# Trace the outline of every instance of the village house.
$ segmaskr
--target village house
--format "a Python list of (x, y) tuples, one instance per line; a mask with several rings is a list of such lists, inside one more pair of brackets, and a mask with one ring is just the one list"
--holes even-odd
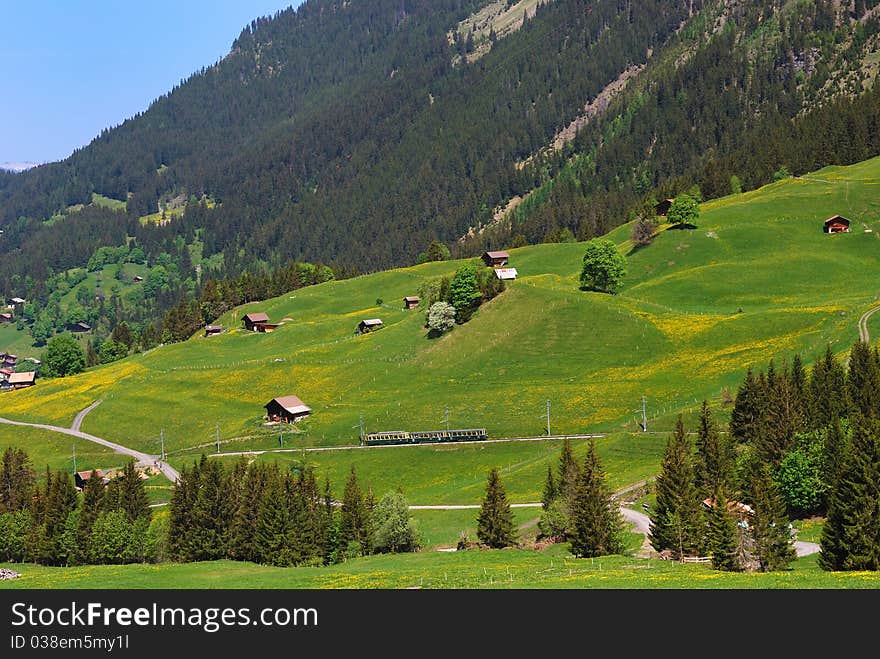
[(12, 390), (16, 390), (29, 387), (35, 385), (36, 371), (28, 371), (30, 372), (13, 373), (8, 376), (8, 383)]
[(0, 363), (1, 361), (4, 368), (14, 369), (17, 363), (18, 359), (16, 355), (12, 354), (0, 354)]
[(383, 322), (379, 319), (367, 319), (360, 322), (357, 329), (358, 333), (363, 334), (371, 332), (379, 329), (383, 327)]
[(518, 274), (517, 269), (513, 268), (501, 268), (495, 270), (496, 277), (501, 280), (515, 280)]
[(262, 312), (246, 313), (242, 318), (246, 330), (251, 331), (257, 331), (257, 325), (264, 324), (269, 322), (269, 318), (267, 314)]
[(839, 215), (835, 215), (825, 220), (823, 224), (823, 229), (824, 233), (831, 234), (847, 233), (850, 232), (850, 220)]
[(204, 330), (205, 332), (204, 337), (214, 336), (220, 334), (223, 330), (223, 326), (219, 325), (206, 325)]
[(83, 333), (91, 331), (91, 326), (85, 322), (81, 321), (76, 323), (69, 326), (69, 330), (74, 333)]
[(18, 297), (14, 297), (10, 299), (10, 307), (18, 314), (23, 313), (24, 307), (26, 300), (22, 298)]
[(264, 406), (267, 411), (267, 417), (269, 421), (285, 423), (295, 423), (310, 415), (312, 410), (307, 406), (295, 395), (289, 395), (287, 396), (275, 398)]
[(13, 321), (13, 317), (11, 313), (5, 312), (4, 313), (0, 313), (0, 323), (8, 323)]
[[(82, 490), (85, 486), (87, 481), (90, 480), (92, 474), (92, 470), (87, 471), (80, 471), (75, 473), (74, 476), (75, 484), (76, 488)], [(103, 484), (105, 484), (110, 481), (105, 475), (103, 471), (99, 469), (94, 470), (97, 477), (101, 479)]]
[(421, 299), (417, 296), (405, 296), (404, 299), (404, 308), (408, 310), (413, 309), (418, 307)]
[(674, 201), (671, 197), (666, 199), (662, 200), (655, 205), (655, 212), (657, 216), (665, 217), (668, 213), (671, 206)]
[(144, 278), (142, 276), (138, 275), (136, 275), (133, 280), (135, 283), (139, 283), (143, 282)]
[(509, 260), (509, 254), (505, 251), (488, 251), (483, 254), (482, 259), (487, 267), (502, 267), (508, 264)]

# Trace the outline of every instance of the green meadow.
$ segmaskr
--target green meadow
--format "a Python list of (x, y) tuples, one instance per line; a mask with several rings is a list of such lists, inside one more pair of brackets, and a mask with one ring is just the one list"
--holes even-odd
[(412, 554), (383, 555), (351, 560), (341, 565), (326, 567), (277, 568), (229, 561), (182, 564), (171, 563), (57, 568), (23, 564), (0, 564), (22, 574), (21, 578), (0, 582), (0, 589), (148, 589), (152, 588), (195, 589), (233, 588), (272, 589), (350, 589), (373, 588), (399, 589), (413, 587), (451, 589), (563, 588), (702, 589), (717, 588), (796, 589), (875, 589), (880, 587), (880, 572), (827, 573), (818, 567), (815, 555), (799, 559), (787, 570), (773, 573), (728, 573), (713, 571), (710, 566), (622, 556), (610, 556), (592, 560), (573, 558), (564, 544), (541, 550), (498, 550), (450, 552), (424, 551)]
[(38, 474), (48, 465), (52, 470), (65, 470), (72, 473), (74, 464), (73, 458), (74, 450), (76, 454), (76, 470), (105, 469), (109, 467), (123, 467), (127, 460), (127, 456), (115, 454), (111, 449), (82, 439), (42, 429), (0, 424), (0, 452), (11, 446), (19, 447), (26, 451), (34, 468)]
[[(642, 396), (646, 396), (650, 429), (668, 430), (677, 412), (692, 414), (702, 399), (709, 399), (722, 419), (730, 412), (722, 403), (748, 369), (800, 353), (808, 363), (830, 343), (841, 354), (856, 340), (858, 316), (877, 303), (877, 249), (880, 245), (880, 158), (849, 167), (830, 167), (803, 179), (793, 179), (704, 204), (696, 230), (662, 229), (652, 245), (633, 251), (627, 225), (609, 235), (628, 255), (628, 275), (618, 295), (583, 292), (577, 286), (584, 244), (546, 244), (511, 250), (511, 264), (520, 274), (501, 295), (480, 309), (472, 320), (438, 339), (427, 339), (423, 310), (404, 311), (401, 298), (417, 293), (420, 284), (454, 272), (461, 262), (431, 263), (319, 285), (239, 308), (218, 320), (230, 331), (207, 340), (199, 336), (62, 380), (41, 380), (36, 387), (1, 396), (2, 415), (13, 419), (69, 425), (76, 412), (97, 399), (104, 402), (86, 418), (83, 430), (135, 448), (158, 454), (161, 431), (173, 461), (187, 461), (202, 448), (212, 450), (218, 430), (224, 452), (276, 446), (278, 430), (263, 428), (263, 405), (275, 396), (297, 394), (315, 412), (282, 440), (287, 448), (357, 444), (360, 414), (367, 431), (441, 428), (448, 408), (452, 427), (486, 427), (492, 438), (542, 435), (546, 430), (546, 400), (550, 403), (553, 434), (634, 431)], [(240, 329), (241, 314), (261, 310), (283, 325), (271, 334), (253, 334)], [(852, 234), (823, 235), (822, 220), (836, 212), (853, 219)], [(380, 316), (386, 327), (363, 337), (354, 333), (359, 320)], [(341, 474), (351, 459), (322, 456), (315, 461), (336, 461), (330, 472)], [(377, 453), (391, 460), (386, 470), (394, 475), (404, 451)], [(367, 471), (375, 458), (357, 454)], [(484, 450), (506, 452), (503, 443)]]

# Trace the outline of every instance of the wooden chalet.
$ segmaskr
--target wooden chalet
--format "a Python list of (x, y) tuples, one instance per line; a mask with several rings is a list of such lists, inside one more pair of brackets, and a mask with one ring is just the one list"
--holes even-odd
[(28, 372), (13, 373), (8, 376), (8, 382), (11, 389), (16, 390), (29, 387), (35, 385), (36, 371), (30, 371)]
[(509, 260), (509, 254), (505, 251), (488, 251), (483, 254), (482, 259), (487, 267), (502, 267), (508, 264)]
[(264, 406), (267, 411), (267, 417), (270, 421), (286, 423), (295, 423), (310, 415), (312, 410), (307, 406), (295, 395), (289, 395), (287, 396), (275, 398)]
[(404, 308), (408, 310), (413, 309), (418, 307), (421, 299), (417, 296), (405, 296), (404, 299)]
[(223, 325), (206, 325), (204, 329), (205, 332), (204, 337), (214, 336), (222, 333), (223, 329)]
[[(739, 520), (746, 520), (754, 511), (750, 506), (734, 500), (729, 500), (727, 504), (729, 512), (735, 516)], [(715, 502), (711, 497), (703, 500), (702, 503), (706, 508), (715, 508)]]
[(497, 278), (501, 280), (515, 280), (518, 274), (517, 269), (513, 268), (499, 268), (494, 271)]
[(70, 326), (69, 328), (71, 332), (76, 333), (83, 333), (91, 331), (91, 326), (87, 323), (81, 321), (77, 323)]
[(2, 354), (0, 357), (0, 363), (1, 361), (4, 368), (14, 368), (17, 363), (17, 356), (13, 354)]
[(0, 313), (0, 323), (8, 323), (13, 321), (13, 317), (11, 313), (5, 312), (4, 313)]
[(839, 215), (835, 215), (825, 220), (823, 224), (823, 233), (832, 234), (846, 233), (850, 232), (850, 226), (851, 222), (850, 220)]
[(138, 275), (136, 275), (133, 280), (135, 283), (139, 283), (144, 281), (144, 279), (142, 276)]
[[(90, 480), (92, 475), (92, 470), (87, 471), (82, 471), (74, 473), (75, 487), (81, 490), (86, 486), (86, 482)], [(96, 469), (94, 471), (96, 476), (105, 484), (109, 482), (109, 478), (107, 478), (102, 470)]]
[(17, 313), (22, 313), (26, 302), (26, 300), (22, 298), (18, 297), (14, 297), (10, 299), (9, 306), (13, 308)]
[(242, 319), (245, 328), (249, 331), (257, 331), (256, 326), (260, 324), (264, 324), (269, 322), (269, 318), (267, 314), (262, 312), (257, 312), (253, 313), (249, 313), (243, 316)]
[(367, 319), (360, 322), (357, 329), (358, 333), (363, 334), (371, 332), (379, 329), (383, 327), (383, 322), (379, 319)]
[(655, 212), (657, 216), (661, 216), (665, 217), (668, 213), (671, 206), (674, 201), (671, 197), (666, 199), (662, 200), (655, 205)]

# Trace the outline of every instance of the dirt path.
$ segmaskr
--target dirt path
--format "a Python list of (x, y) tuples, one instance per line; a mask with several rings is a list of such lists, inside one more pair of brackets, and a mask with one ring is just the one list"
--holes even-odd
[(871, 316), (880, 311), (880, 305), (865, 312), (859, 319), (858, 324), (859, 337), (860, 341), (866, 344), (870, 343), (870, 336), (867, 323)]
[(81, 431), (81, 426), (86, 415), (100, 404), (103, 401), (99, 400), (93, 403), (78, 413), (75, 418), (71, 427), (72, 430), (77, 431)]

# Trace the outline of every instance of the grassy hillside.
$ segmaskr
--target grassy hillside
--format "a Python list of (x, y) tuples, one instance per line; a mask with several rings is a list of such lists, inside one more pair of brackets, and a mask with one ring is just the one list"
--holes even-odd
[(73, 437), (41, 429), (0, 424), (0, 452), (11, 446), (16, 446), (25, 450), (38, 474), (48, 466), (53, 469), (59, 469), (73, 472), (73, 453), (75, 444), (77, 470), (104, 469), (123, 466), (128, 459), (100, 445)]
[[(77, 411), (97, 399), (105, 400), (85, 421), (84, 430), (141, 449), (157, 452), (161, 428), (171, 451), (214, 442), (215, 428), (236, 449), (273, 445), (278, 434), (262, 428), (263, 405), (274, 396), (295, 393), (315, 410), (286, 446), (342, 445), (357, 442), (358, 415), (362, 413), (367, 431), (442, 427), (447, 405), (453, 427), (485, 426), (492, 437), (539, 435), (546, 430), (545, 401), (550, 399), (552, 433), (635, 429), (635, 411), (646, 394), (651, 429), (668, 428), (671, 415), (709, 398), (719, 407), (722, 389), (735, 387), (747, 368), (799, 352), (810, 362), (829, 342), (842, 352), (857, 338), (857, 317), (876, 302), (877, 239), (880, 234), (880, 158), (850, 167), (825, 169), (802, 180), (788, 180), (704, 205), (697, 230), (664, 230), (652, 245), (629, 254), (626, 283), (615, 297), (577, 290), (583, 244), (548, 244), (510, 251), (521, 277), (466, 324), (437, 340), (427, 339), (423, 311), (403, 311), (402, 296), (414, 294), (421, 283), (456, 270), (458, 262), (433, 263), (311, 287), (231, 312), (219, 321), (233, 330), (221, 336), (167, 346), (68, 379), (40, 382), (38, 387), (2, 396), (3, 416), (68, 424)], [(239, 316), (258, 309), (284, 324), (273, 334), (252, 334), (239, 329)], [(821, 220), (836, 212), (853, 219), (853, 233), (829, 237), (821, 232)], [(355, 336), (358, 321), (379, 316), (386, 327), (370, 336)], [(610, 235), (625, 250), (630, 250), (627, 226)]]

